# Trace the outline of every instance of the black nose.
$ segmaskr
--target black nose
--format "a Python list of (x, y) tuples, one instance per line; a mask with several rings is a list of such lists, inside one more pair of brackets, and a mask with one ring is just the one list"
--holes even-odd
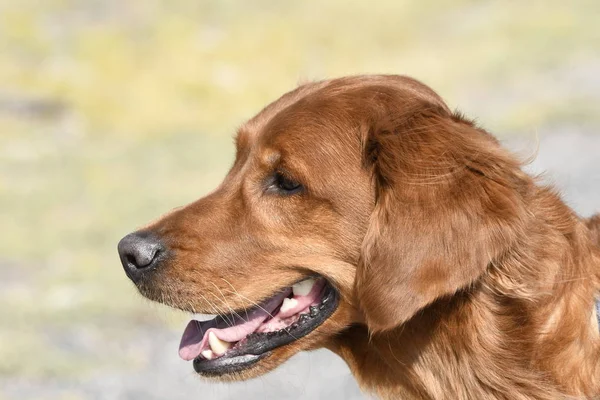
[(157, 237), (151, 233), (142, 231), (129, 234), (120, 240), (118, 247), (118, 252), (123, 266), (128, 277), (134, 282), (138, 282), (144, 274), (156, 268), (160, 263), (164, 257), (165, 253), (165, 247)]

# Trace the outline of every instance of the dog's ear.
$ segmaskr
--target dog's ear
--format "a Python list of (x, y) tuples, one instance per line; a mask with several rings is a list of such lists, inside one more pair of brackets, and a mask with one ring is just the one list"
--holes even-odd
[(418, 104), (397, 116), (379, 119), (372, 123), (364, 139), (364, 164), (374, 175), (375, 205), (363, 244), (355, 286), (356, 293), (368, 327), (373, 332), (383, 331), (401, 325), (421, 309), (441, 297), (450, 295), (473, 284), (500, 255), (516, 240), (522, 208), (522, 196), (529, 186), (518, 162), (500, 147), (492, 136), (456, 115), (434, 105)]

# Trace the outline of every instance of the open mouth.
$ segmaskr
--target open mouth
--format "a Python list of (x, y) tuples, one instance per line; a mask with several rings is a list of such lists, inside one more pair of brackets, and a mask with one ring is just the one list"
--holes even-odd
[(197, 373), (208, 376), (216, 376), (244, 370), (269, 354), (271, 350), (295, 341), (311, 332), (331, 316), (337, 307), (338, 299), (336, 290), (323, 278), (309, 278), (282, 290), (253, 308), (216, 316), (212, 319), (204, 321), (193, 320), (189, 322), (183, 334), (178, 355), (185, 360), (194, 360), (194, 368)]

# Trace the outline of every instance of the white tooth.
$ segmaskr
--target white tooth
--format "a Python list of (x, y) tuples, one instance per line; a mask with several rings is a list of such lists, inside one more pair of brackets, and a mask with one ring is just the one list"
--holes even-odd
[(192, 314), (192, 318), (195, 320), (202, 321), (206, 321), (211, 320), (217, 317), (217, 315), (211, 314)]
[(307, 279), (305, 280), (300, 282), (292, 286), (292, 290), (294, 295), (297, 296), (307, 296), (311, 291), (315, 283), (315, 279)]
[(214, 355), (212, 350), (208, 349), (203, 351), (202, 350), (201, 354), (205, 359), (210, 360), (212, 359)]
[(208, 340), (212, 351), (215, 355), (222, 355), (233, 345), (230, 343), (222, 340), (217, 337), (214, 333), (215, 332), (209, 332)]
[(280, 308), (280, 312), (282, 312), (284, 313), (295, 307), (298, 303), (299, 302), (295, 299), (291, 298), (285, 298)]

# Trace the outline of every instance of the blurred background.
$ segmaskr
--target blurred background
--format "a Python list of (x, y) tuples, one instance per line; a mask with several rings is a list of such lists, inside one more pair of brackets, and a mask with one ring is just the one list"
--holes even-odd
[(343, 362), (325, 351), (300, 354), (274, 373), (247, 383), (211, 384), (196, 379), (191, 364), (178, 359), (178, 341), (189, 316), (143, 300), (123, 274), (115, 248), (121, 236), (170, 209), (203, 196), (221, 180), (233, 159), (232, 135), (239, 124), (299, 82), (360, 73), (398, 73), (411, 75), (430, 85), (447, 100), (516, 149), (530, 156), (539, 146), (539, 156), (530, 167), (533, 171), (549, 170), (546, 179), (560, 186), (568, 203), (584, 216), (600, 209), (600, 2), (596, 0), (558, 1), (389, 0), (373, 2), (342, 1), (144, 0), (0, 0), (0, 399), (263, 399), (355, 399), (363, 398)]

